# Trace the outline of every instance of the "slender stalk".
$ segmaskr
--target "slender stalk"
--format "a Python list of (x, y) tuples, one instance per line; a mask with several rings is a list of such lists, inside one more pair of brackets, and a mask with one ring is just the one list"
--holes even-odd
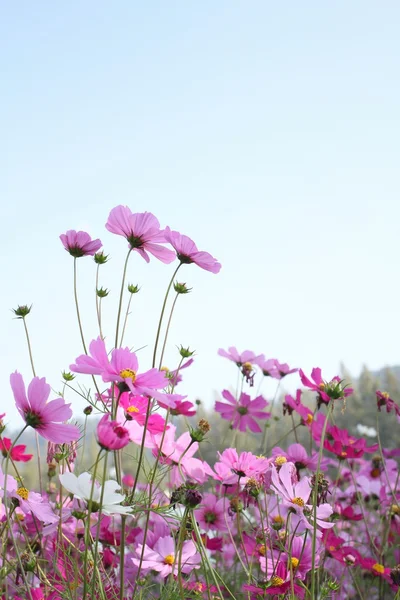
[(129, 258), (132, 251), (131, 247), (128, 252), (125, 260), (121, 285), (121, 286), (118, 311), (117, 316), (116, 330), (115, 339), (115, 348), (119, 347), (118, 346), (119, 329), (122, 307), (124, 290), (127, 268)]
[(317, 467), (315, 475), (315, 481), (313, 493), (313, 519), (314, 521), (313, 526), (312, 549), (312, 558), (311, 581), (311, 600), (316, 600), (315, 589), (315, 569), (317, 533), (317, 507), (318, 485), (319, 477), (324, 447), (324, 442), (330, 417), (334, 406), (332, 399), (328, 405), (328, 409), (321, 435), (320, 446), (319, 450)]
[(129, 299), (127, 308), (124, 320), (123, 328), (122, 331), (119, 346), (121, 347), (122, 345), (128, 318), (129, 314), (130, 307), (132, 300), (133, 294), (130, 294), (130, 298)]
[[(41, 457), (39, 440), (39, 436), (36, 430), (35, 432), (35, 440), (37, 456), (38, 473), (39, 483), (39, 490), (42, 495), (42, 480), (41, 461)], [(28, 348), (31, 366), (34, 378), (36, 376), (36, 372), (34, 364), (32, 351), (29, 334), (26, 322), (25, 317), (23, 317), (23, 321), (26, 337)]]
[(173, 314), (178, 297), (181, 294), (177, 293), (175, 297), (171, 308), (170, 315), (168, 321), (165, 335), (162, 349), (159, 364), (159, 369), (161, 369), (165, 350), (169, 331)]
[(76, 309), (79, 328), (83, 347), (84, 349), (85, 354), (87, 354), (87, 350), (84, 338), (83, 329), (81, 320), (78, 300), (77, 289), (77, 277), (76, 256), (74, 259), (74, 296)]
[(156, 362), (156, 356), (157, 350), (161, 329), (163, 319), (166, 306), (169, 293), (175, 277), (178, 271), (182, 264), (180, 262), (178, 266), (175, 270), (168, 285), (166, 293), (164, 299), (162, 307), (159, 321), (158, 326), (154, 348), (152, 366), (154, 369)]

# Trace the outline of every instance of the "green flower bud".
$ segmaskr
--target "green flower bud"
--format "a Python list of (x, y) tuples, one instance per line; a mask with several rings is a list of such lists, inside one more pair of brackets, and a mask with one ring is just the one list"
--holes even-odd
[(128, 289), (129, 293), (134, 294), (138, 293), (140, 290), (141, 289), (137, 283), (137, 285), (129, 284), (128, 285)]
[(195, 351), (190, 351), (189, 347), (187, 348), (185, 348), (181, 345), (179, 349), (179, 352), (182, 358), (188, 358), (194, 355), (195, 353)]
[(96, 264), (105, 264), (107, 261), (109, 257), (109, 255), (105, 255), (103, 252), (99, 252), (94, 255), (94, 260)]
[(18, 319), (23, 319), (30, 313), (32, 306), (32, 304), (29, 308), (27, 305), (20, 305), (22, 306), (18, 306), (17, 309), (12, 309), (14, 313)]
[(193, 289), (186, 286), (186, 283), (181, 283), (175, 282), (174, 285), (174, 290), (179, 294), (186, 294), (188, 293)]
[(97, 289), (96, 292), (96, 293), (99, 298), (103, 298), (108, 296), (109, 292), (109, 290), (105, 289), (101, 287), (102, 288)]
[(62, 377), (65, 381), (69, 382), (74, 380), (75, 379), (75, 375), (70, 372), (63, 371), (62, 373)]

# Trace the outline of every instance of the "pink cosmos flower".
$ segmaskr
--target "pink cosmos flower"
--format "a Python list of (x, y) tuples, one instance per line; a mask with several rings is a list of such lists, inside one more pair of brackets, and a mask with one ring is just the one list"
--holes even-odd
[(262, 355), (255, 355), (255, 353), (251, 351), (247, 350), (241, 353), (239, 353), (236, 347), (229, 347), (227, 351), (220, 348), (218, 351), (218, 355), (226, 358), (231, 361), (235, 362), (238, 367), (242, 367), (246, 363), (257, 364), (259, 360), (264, 356)]
[(302, 392), (299, 388), (296, 393), (296, 398), (294, 398), (290, 395), (285, 395), (285, 400), (283, 404), (283, 413), (285, 416), (286, 412), (290, 415), (295, 411), (302, 417), (303, 424), (307, 425), (309, 428), (312, 424), (314, 419), (314, 413), (309, 408), (302, 404), (301, 399)]
[(299, 371), (300, 377), (303, 384), (310, 389), (315, 390), (318, 395), (318, 403), (325, 403), (327, 404), (332, 400), (342, 399), (343, 400), (353, 393), (353, 389), (342, 385), (342, 381), (337, 375), (329, 382), (323, 381), (320, 368), (314, 368), (311, 373), (311, 377), (313, 381), (307, 378), (302, 370)]
[(98, 444), (105, 450), (118, 450), (123, 448), (129, 444), (130, 438), (128, 430), (116, 421), (113, 421), (110, 414), (105, 414), (98, 423), (96, 432)]
[(398, 421), (400, 422), (400, 407), (392, 400), (387, 392), (376, 391), (377, 401), (377, 406), (380, 413), (381, 409), (384, 405), (386, 408), (386, 412), (389, 413), (393, 410), (397, 416)]
[(295, 582), (292, 583), (291, 578), (291, 573), (286, 564), (281, 559), (277, 562), (275, 561), (272, 570), (268, 569), (271, 573), (269, 580), (263, 585), (261, 587), (250, 584), (244, 584), (243, 589), (249, 592), (253, 592), (251, 596), (252, 600), (259, 600), (267, 595), (278, 596), (283, 595), (290, 591), (292, 587), (292, 585), (298, 599), (304, 599), (304, 589)]
[[(128, 392), (123, 392), (119, 398), (119, 408), (123, 409), (124, 413), (124, 417), (119, 412), (116, 419), (123, 424), (129, 432), (130, 430), (130, 423), (134, 421), (143, 427), (146, 423), (146, 417), (149, 404), (149, 399), (140, 395), (134, 395)], [(163, 432), (165, 427), (165, 420), (160, 414), (150, 414), (146, 425), (148, 433), (156, 433)]]
[[(142, 566), (143, 571), (154, 570), (158, 572), (160, 577), (164, 578), (173, 573), (177, 573), (179, 557), (176, 552), (175, 543), (171, 536), (160, 537), (155, 544), (153, 549), (146, 545), (144, 550)], [(191, 540), (183, 542), (181, 560), (181, 571), (186, 574), (199, 567), (201, 556), (197, 553), (195, 543)], [(140, 543), (136, 549), (137, 558), (132, 558), (132, 562), (138, 567), (140, 564), (140, 557), (144, 546)]]
[(176, 231), (173, 231), (167, 226), (164, 232), (166, 241), (172, 245), (176, 252), (179, 261), (184, 264), (189, 264), (193, 263), (197, 265), (201, 268), (210, 272), (217, 274), (221, 268), (221, 264), (207, 252), (201, 251), (198, 250), (196, 245), (189, 237), (182, 235)]
[(55, 523), (60, 519), (53, 511), (45, 497), (18, 484), (14, 477), (10, 475), (5, 476), (0, 465), (0, 488), (4, 490), (5, 494), (10, 498), (18, 502), (19, 509), (26, 515), (28, 515), (32, 512), (42, 523)]
[[(285, 505), (294, 510), (307, 529), (313, 529), (313, 526), (308, 522), (307, 518), (311, 520), (314, 513), (313, 506), (308, 504), (311, 493), (311, 486), (309, 477), (303, 477), (298, 483), (293, 483), (293, 463), (287, 462), (281, 466), (279, 473), (273, 464), (272, 467), (272, 483), (281, 496)], [(329, 528), (334, 526), (334, 523), (329, 523), (325, 521), (333, 512), (332, 508), (329, 504), (325, 503), (317, 506), (316, 517), (317, 525), (322, 528)], [(308, 514), (306, 519), (305, 512)]]
[[(318, 463), (319, 453), (315, 452), (309, 457), (305, 448), (301, 444), (296, 443), (289, 445), (286, 451), (279, 447), (274, 447), (272, 450), (272, 455), (275, 459), (279, 457), (284, 457), (288, 462), (292, 462), (296, 467), (297, 472), (304, 468), (308, 468), (312, 470), (316, 470)], [(320, 466), (323, 472), (329, 465), (331, 462), (323, 457)]]
[(265, 377), (271, 377), (276, 379), (280, 379), (280, 375), (277, 367), (277, 363), (276, 359), (266, 359), (263, 353), (257, 358), (256, 363), (259, 367)]
[(231, 422), (234, 429), (244, 432), (249, 428), (253, 433), (259, 433), (262, 431), (255, 419), (269, 419), (272, 414), (264, 411), (268, 403), (261, 395), (252, 400), (249, 395), (243, 392), (238, 400), (227, 390), (223, 390), (222, 395), (227, 401), (227, 403), (217, 401), (215, 404), (215, 410), (220, 413), (222, 418)]
[(213, 471), (206, 462), (194, 457), (200, 445), (196, 442), (193, 443), (189, 432), (183, 433), (179, 438), (175, 440), (176, 428), (174, 425), (170, 425), (168, 430), (164, 433), (159, 433), (152, 436), (154, 443), (153, 455), (158, 456), (161, 448), (161, 454), (160, 463), (170, 465), (172, 468), (170, 474), (171, 482), (175, 484), (183, 484), (182, 475), (187, 479), (202, 484), (207, 480), (209, 476), (214, 476)]
[(239, 456), (235, 448), (229, 448), (220, 453), (218, 452), (219, 461), (214, 466), (217, 477), (222, 483), (226, 485), (238, 483), (238, 478), (240, 478), (240, 483), (245, 484), (249, 478), (255, 478), (262, 473), (266, 472), (270, 465), (269, 459), (255, 456), (250, 452), (242, 452)]
[(13, 444), (11, 439), (7, 438), (0, 438), (0, 451), (5, 458), (7, 457), (10, 450), (12, 448), (10, 456), (14, 462), (27, 462), (31, 460), (33, 456), (32, 454), (24, 454), (26, 447), (25, 445), (16, 445), (12, 447)]
[(64, 234), (60, 234), (60, 239), (63, 244), (65, 249), (75, 258), (91, 255), (93, 256), (102, 246), (102, 242), (98, 239), (92, 240), (90, 236), (87, 232), (71, 230), (69, 230)]
[(74, 372), (95, 375), (101, 375), (104, 382), (125, 383), (128, 389), (135, 395), (146, 395), (159, 399), (169, 406), (174, 407), (176, 403), (165, 394), (157, 392), (168, 384), (165, 373), (154, 368), (138, 375), (138, 360), (136, 354), (127, 347), (114, 349), (110, 360), (107, 353), (104, 340), (100, 337), (90, 343), (89, 349), (90, 355), (80, 355), (76, 360), (75, 364), (70, 365), (70, 370)]
[(349, 435), (348, 431), (345, 429), (340, 429), (336, 426), (329, 426), (326, 437), (324, 441), (324, 448), (333, 453), (340, 459), (350, 459), (362, 457), (364, 453), (369, 453), (376, 452), (380, 448), (378, 444), (368, 447), (364, 438), (357, 439)]
[(138, 252), (146, 262), (150, 261), (149, 253), (153, 255), (164, 263), (171, 263), (175, 258), (175, 253), (161, 245), (165, 240), (164, 230), (160, 230), (160, 225), (157, 219), (152, 213), (146, 212), (133, 214), (127, 206), (120, 205), (111, 210), (106, 225), (107, 230), (118, 235), (125, 237), (129, 243), (131, 249)]
[(211, 530), (221, 532), (226, 532), (227, 530), (225, 519), (229, 502), (222, 498), (218, 499), (213, 493), (206, 493), (203, 497), (200, 507), (195, 512), (196, 519), (200, 527), (205, 531), (209, 531)]
[(20, 373), (16, 372), (10, 375), (10, 381), (18, 411), (27, 425), (32, 427), (43, 437), (49, 441), (62, 444), (77, 440), (80, 436), (79, 429), (75, 426), (62, 423), (71, 418), (72, 414), (69, 404), (66, 404), (63, 398), (58, 398), (51, 401), (47, 402), (50, 392), (50, 385), (46, 383), (45, 378), (34, 377), (28, 387), (28, 392), (26, 395), (24, 382)]
[(290, 374), (297, 372), (298, 372), (299, 368), (290, 368), (288, 364), (286, 363), (281, 363), (277, 360), (275, 358), (275, 364), (280, 377), (281, 378), (283, 378)]

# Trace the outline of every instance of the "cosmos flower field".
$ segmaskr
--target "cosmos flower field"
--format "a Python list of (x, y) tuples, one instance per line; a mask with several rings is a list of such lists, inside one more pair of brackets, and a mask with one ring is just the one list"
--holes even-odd
[[(7, 412), (0, 415), (0, 598), (39, 600), (196, 600), (324, 599), (383, 600), (400, 597), (400, 521), (399, 448), (387, 448), (379, 435), (374, 445), (336, 425), (336, 418), (352, 400), (352, 386), (338, 376), (325, 376), (317, 366), (311, 373), (250, 350), (233, 347), (216, 349), (220, 361), (230, 361), (232, 378), (222, 383), (214, 410), (229, 427), (223, 449), (206, 462), (202, 450), (211, 438), (219, 435), (199, 413), (197, 403), (185, 394), (185, 373), (196, 368), (196, 356), (190, 348), (178, 347), (172, 371), (162, 366), (171, 322), (180, 317), (175, 300), (191, 291), (179, 276), (191, 269), (203, 269), (209, 277), (217, 277), (222, 265), (209, 253), (199, 250), (190, 238), (161, 225), (152, 213), (132, 213), (127, 206), (117, 206), (109, 212), (105, 235), (118, 235), (127, 248), (115, 321), (110, 327), (102, 321), (102, 303), (109, 291), (98, 287), (99, 272), (108, 260), (101, 241), (84, 232), (70, 230), (60, 236), (59, 252), (68, 251), (73, 271), (76, 325), (82, 341), (63, 376), (63, 395), (57, 395), (46, 378), (37, 375), (29, 334), (30, 306), (19, 306), (13, 310), (24, 326), (32, 371), (11, 373), (9, 390), (3, 392), (18, 410), (20, 427), (16, 434), (8, 424)], [(125, 334), (130, 304), (140, 289), (126, 281), (128, 261), (163, 262), (172, 276), (162, 299), (156, 338), (148, 340), (153, 350), (151, 363), (145, 365)], [(92, 261), (96, 288), (97, 331), (86, 340), (78, 299), (78, 272), (80, 260)], [(260, 393), (262, 380), (276, 381), (278, 385), (288, 376), (298, 389), (278, 403)], [(384, 390), (376, 390), (377, 413), (390, 412), (394, 427), (399, 427), (400, 407)], [(279, 410), (287, 429), (278, 446), (269, 444), (267, 426)], [(92, 433), (87, 424), (93, 422), (97, 449), (92, 461), (84, 460)], [(37, 450), (28, 452), (21, 438), (29, 430), (35, 433)], [(36, 474), (37, 488), (31, 490), (24, 480), (27, 467)], [(83, 402), (78, 416), (74, 415), (69, 402), (76, 393)], [(244, 451), (246, 435), (257, 441), (257, 452)], [(298, 441), (299, 429), (307, 433), (308, 444), (301, 445)], [(40, 460), (38, 451), (44, 439), (48, 454)], [(312, 405), (304, 399), (306, 389), (313, 397)], [(93, 390), (82, 398), (82, 389)]]

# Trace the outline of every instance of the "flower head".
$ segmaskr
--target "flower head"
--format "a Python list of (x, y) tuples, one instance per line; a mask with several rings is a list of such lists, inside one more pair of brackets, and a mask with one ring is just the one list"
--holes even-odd
[(220, 413), (222, 418), (231, 422), (234, 429), (244, 432), (248, 429), (256, 434), (262, 431), (255, 419), (268, 419), (272, 414), (264, 411), (267, 405), (267, 401), (260, 395), (252, 401), (250, 396), (243, 392), (237, 401), (228, 390), (224, 390), (221, 395), (226, 399), (226, 403), (218, 401), (215, 404), (215, 410)]
[(130, 441), (130, 438), (128, 430), (116, 421), (113, 421), (110, 414), (105, 414), (98, 423), (97, 430), (97, 441), (102, 448), (108, 450), (118, 450), (128, 445)]
[(69, 404), (66, 404), (63, 398), (58, 398), (47, 402), (50, 392), (50, 385), (46, 383), (46, 379), (37, 377), (33, 378), (26, 393), (23, 379), (20, 373), (16, 372), (10, 375), (10, 381), (18, 411), (27, 425), (32, 427), (43, 437), (49, 441), (56, 443), (67, 443), (78, 439), (80, 435), (79, 429), (75, 426), (62, 423), (72, 417), (72, 411)]
[(92, 483), (92, 479), (90, 473), (85, 472), (78, 476), (70, 472), (59, 475), (60, 481), (63, 487), (77, 498), (91, 504), (91, 512), (96, 512), (101, 509), (103, 513), (108, 515), (117, 514), (129, 514), (132, 509), (128, 506), (121, 506), (121, 503), (126, 497), (118, 493), (120, 486), (116, 481), (108, 480), (101, 486)]
[(144, 545), (144, 553), (143, 550), (143, 545), (139, 544), (136, 550), (137, 557), (132, 558), (133, 563), (139, 567), (141, 554), (143, 553), (143, 557), (142, 567), (145, 572), (151, 570), (157, 571), (162, 578), (176, 572), (180, 561), (182, 573), (189, 573), (194, 569), (199, 567), (200, 561), (200, 555), (197, 553), (195, 543), (191, 540), (183, 542), (182, 551), (181, 550), (179, 561), (174, 539), (170, 536), (166, 536), (158, 539), (152, 550), (148, 545)]
[(203, 269), (216, 274), (220, 271), (221, 265), (212, 255), (207, 252), (201, 251), (198, 250), (196, 244), (188, 237), (176, 231), (173, 231), (167, 226), (164, 232), (166, 242), (170, 243), (175, 250), (179, 261), (183, 264), (189, 264), (193, 263)]
[(60, 239), (63, 244), (65, 249), (75, 258), (91, 255), (91, 256), (95, 255), (102, 246), (102, 242), (98, 239), (92, 240), (90, 236), (87, 232), (71, 230), (69, 230), (64, 234), (60, 234)]
[(0, 438), (0, 453), (6, 458), (10, 452), (11, 459), (15, 462), (27, 462), (31, 460), (33, 456), (32, 454), (25, 454), (26, 446), (24, 445), (13, 445), (12, 440), (8, 438)]
[(126, 238), (131, 249), (138, 252), (142, 256), (146, 262), (150, 261), (149, 253), (153, 255), (164, 263), (171, 263), (175, 258), (175, 254), (170, 250), (161, 245), (165, 240), (164, 231), (160, 229), (160, 224), (156, 217), (150, 212), (138, 213), (132, 213), (129, 207), (120, 205), (111, 210), (106, 225), (107, 230), (111, 232)]

